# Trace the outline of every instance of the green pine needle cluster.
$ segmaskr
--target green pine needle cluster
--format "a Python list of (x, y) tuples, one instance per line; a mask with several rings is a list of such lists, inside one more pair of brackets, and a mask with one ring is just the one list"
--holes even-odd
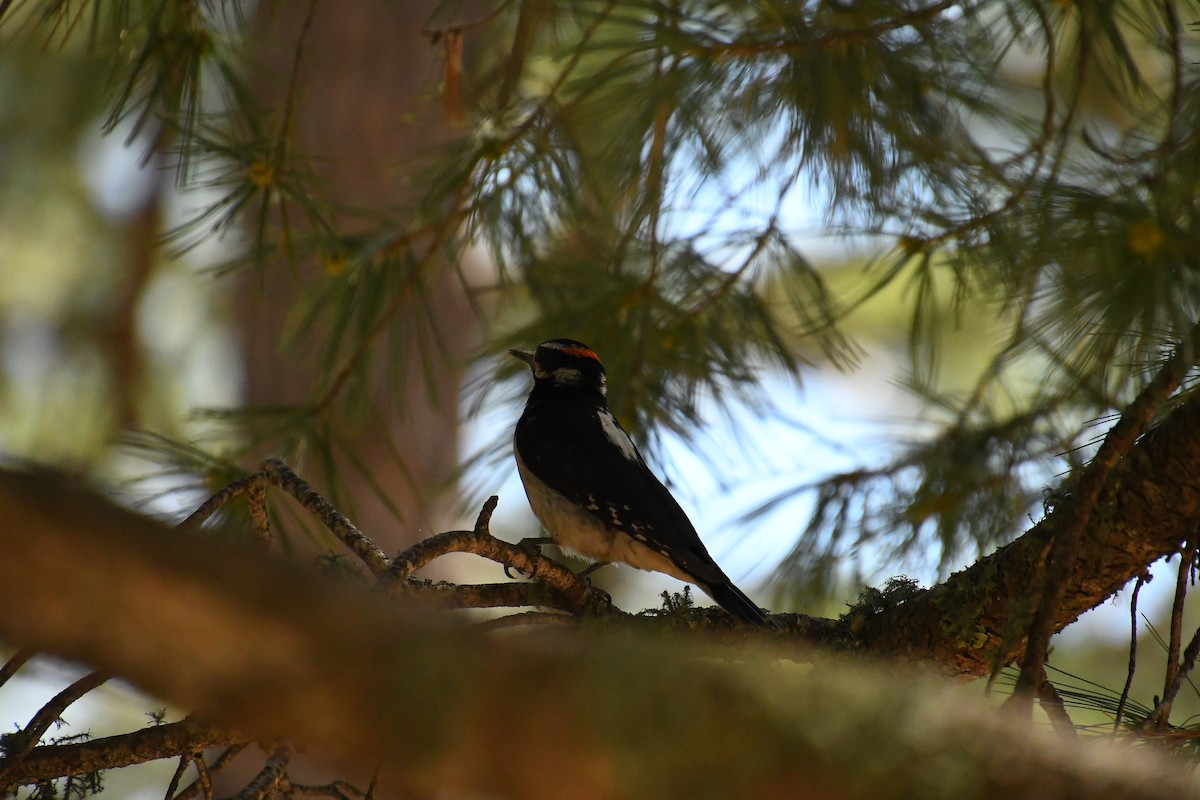
[[(487, 335), (478, 407), (516, 369), (494, 355), (566, 333), (602, 348), (614, 390), (613, 408), (650, 451), (662, 432), (692, 437), (706, 403), (772, 411), (761, 381), (769, 369), (799, 378), (815, 367), (852, 368), (863, 360), (865, 309), (885, 300), (908, 339), (895, 348), (909, 363), (907, 383), (936, 425), (887, 464), (870, 465), (800, 488), (817, 498), (782, 575), (794, 583), (832, 580), (846, 555), (875, 540), (903, 554), (934, 551), (945, 569), (970, 548), (985, 548), (1023, 528), (1050, 477), (1080, 462), (1097, 432), (1087, 424), (1122, 406), (1195, 324), (1200, 307), (1200, 99), (1195, 4), (1029, 0), (845, 0), (496, 2), (480, 20), (459, 20), (449, 4), (430, 21), (432, 47), (449, 35), (466, 38), (472, 53), (454, 88), (466, 104), (441, 149), (406, 167), (409, 202), (399, 208), (351, 208), (325, 197), (319, 154), (300, 151), (291, 129), (298, 82), (284, 75), (269, 111), (248, 85), (247, 23), (239, 2), (17, 0), (3, 6), (0, 31), (9, 40), (86, 52), (108, 68), (107, 128), (147, 133), (175, 154), (180, 183), (211, 198), (167, 238), (180, 252), (215, 235), (248, 229), (249, 242), (229, 269), (287, 269), (315, 261), (323, 268), (307, 283), (283, 338), (319, 353), (325, 376), (306, 405), (238, 419), (249, 442), (278, 441), (282, 452), (339, 453), (336, 421), (362, 421), (380, 413), (368, 392), (385, 350), (397, 375), (400, 360), (422, 352), (435, 370), (441, 351), (424, 300), (443, 275), (457, 280)], [(867, 242), (871, 257), (859, 268), (821, 263), (809, 253), (815, 218), (827, 237)], [(944, 366), (948, 345), (968, 323), (982, 326), (971, 381), (950, 386)], [(484, 281), (463, 266), (466, 252), (480, 245), (490, 252), (495, 271)], [(306, 25), (295, 44), (295, 64), (319, 42)], [(269, 14), (312, 14), (313, 4), (274, 5)]]

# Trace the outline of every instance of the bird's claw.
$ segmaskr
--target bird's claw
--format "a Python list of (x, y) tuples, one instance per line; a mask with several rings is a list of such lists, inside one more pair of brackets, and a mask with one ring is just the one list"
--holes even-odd
[(503, 568), (504, 575), (511, 580), (526, 579), (531, 579), (536, 576), (538, 562), (534, 561), (534, 566), (532, 571), (527, 574), (516, 568), (510, 565), (504, 565)]
[(522, 576), (532, 580), (537, 574), (539, 560), (542, 556), (540, 549), (542, 545), (553, 543), (553, 539), (546, 537), (530, 537), (521, 540), (515, 546), (525, 554), (533, 566), (532, 570), (528, 574), (510, 565), (505, 565), (503, 569), (505, 575), (510, 579), (517, 579)]

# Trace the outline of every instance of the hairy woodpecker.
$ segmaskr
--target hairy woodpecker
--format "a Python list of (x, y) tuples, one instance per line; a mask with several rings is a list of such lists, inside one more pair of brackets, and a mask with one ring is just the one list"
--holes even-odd
[(542, 343), (534, 352), (508, 351), (531, 367), (535, 383), (515, 430), (514, 449), (518, 470), (533, 511), (554, 542), (566, 550), (595, 561), (624, 563), (639, 569), (660, 572), (699, 586), (730, 614), (746, 623), (765, 624), (766, 614), (732, 583), (707, 551), (690, 520), (669, 491), (647, 466), (638, 450), (607, 407), (605, 366), (589, 346), (570, 339), (555, 339)]

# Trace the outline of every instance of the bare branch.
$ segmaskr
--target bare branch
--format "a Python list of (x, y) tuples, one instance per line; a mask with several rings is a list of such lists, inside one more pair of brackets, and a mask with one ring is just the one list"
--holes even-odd
[(5, 787), (29, 784), (50, 779), (133, 765), (159, 759), (200, 752), (210, 748), (248, 741), (244, 735), (219, 727), (198, 722), (189, 718), (183, 721), (150, 727), (124, 734), (68, 744), (44, 745), (35, 748), (22, 760), (8, 768), (0, 785), (0, 794)]
[(295, 752), (295, 748), (291, 745), (285, 743), (275, 748), (260, 771), (250, 783), (236, 796), (236, 800), (263, 800), (275, 787), (282, 777)]
[(203, 503), (178, 525), (180, 529), (193, 529), (198, 527), (233, 499), (247, 493), (251, 484), (262, 479), (261, 472), (230, 483)]
[(1043, 679), (1038, 691), (1038, 697), (1041, 708), (1047, 715), (1056, 734), (1064, 739), (1075, 739), (1079, 735), (1067, 711), (1063, 700), (1052, 683), (1047, 679)]
[(612, 606), (608, 596), (564, 566), (544, 556), (531, 556), (526, 550), (493, 537), (486, 532), (464, 531), (450, 531), (429, 538), (417, 543), (396, 558), (392, 570), (381, 582), (381, 589), (390, 593), (398, 591), (407, 584), (395, 579), (389, 580), (389, 575), (407, 576), (440, 556), (455, 552), (473, 553), (528, 574), (532, 574), (561, 595), (564, 600), (548, 603), (553, 607), (563, 607), (564, 603), (572, 611), (588, 610), (621, 613)]
[[(489, 528), (490, 520), (499, 499), (493, 495), (483, 505), (473, 530), (445, 532), (416, 543), (395, 558), (380, 580), (379, 587), (383, 592), (394, 593), (407, 584), (411, 575), (440, 556), (455, 552), (472, 553), (536, 577), (561, 595), (568, 610), (610, 613), (622, 613), (612, 605), (609, 597), (566, 567), (553, 560), (491, 536)], [(558, 608), (564, 608), (562, 600), (543, 604)]]
[(1118, 733), (1127, 703), (1136, 668), (1137, 640), (1138, 633), (1137, 618), (1137, 607), (1139, 594), (1142, 587), (1147, 582), (1149, 573), (1147, 572), (1137, 577), (1132, 593), (1130, 607), (1131, 630), (1130, 637), (1130, 650), (1129, 654), (1126, 680), (1118, 704), (1113, 727), (1113, 734)]
[(573, 612), (577, 610), (569, 600), (541, 581), (479, 584), (460, 584), (426, 581), (411, 577), (397, 589), (405, 598), (414, 600), (425, 606), (444, 609), (537, 607), (550, 608)]
[[(799, 718), (868, 714), (879, 736), (900, 738), (907, 751), (990, 764), (1020, 759), (1028, 770), (976, 770), (980, 798), (1038, 792), (1080, 798), (1083, 785), (1130, 797), (1186, 797), (1195, 794), (1189, 779), (1157, 765), (1150, 752), (1131, 760), (1081, 761), (984, 711), (946, 705), (944, 688), (868, 678), (881, 692), (862, 700), (861, 681), (846, 664), (813, 673), (800, 682), (752, 682), (699, 655), (695, 636), (662, 636), (675, 619), (639, 621), (659, 630), (651, 639), (625, 629), (615, 635), (544, 630), (537, 637), (491, 636), (409, 612), (357, 587), (333, 583), (246, 546), (165, 528), (61, 483), (0, 471), (0, 610), (0, 637), (118, 671), (149, 692), (261, 737), (286, 736), (317, 758), (367, 770), (384, 763), (383, 780), (412, 789), (537, 798), (560, 796), (566, 784), (581, 795), (638, 794), (646, 751), (669, 744), (689, 757), (654, 760), (656, 796), (677, 796), (698, 783), (725, 796), (755, 796), (763, 785), (792, 786), (806, 782), (832, 786), (862, 754), (858, 724), (813, 733)], [(850, 646), (884, 653), (875, 625), (903, 629), (922, 610), (940, 630), (955, 606), (931, 615), (926, 593), (839, 633)], [(1147, 448), (1177, 446), (1199, 427), (1186, 409), (1146, 439)], [(990, 566), (996, 592), (1005, 591), (1014, 560), (1027, 551), (1009, 549)], [(1151, 528), (1121, 531), (1143, 555), (1158, 549), (1157, 538), (1172, 533)], [(915, 791), (912, 765), (886, 775), (900, 797)], [(1200, 493), (1177, 492), (1170, 512), (1192, 513)], [(786, 623), (778, 637), (797, 638), (801, 619), (779, 614)], [(916, 714), (930, 721), (920, 726), (891, 724)], [(763, 752), (788, 753), (764, 771)], [(531, 751), (540, 755), (539, 770), (521, 769)], [(916, 624), (913, 647), (931, 646)], [(1149, 488), (1123, 474), (1128, 492)], [(778, 660), (779, 647), (770, 647), (762, 668)], [(738, 736), (713, 737), (713, 729), (737, 730)], [(529, 713), (551, 701), (554, 713)], [(896, 712), (879, 719), (880, 702)], [(51, 585), (42, 577), (51, 571), (61, 579)], [(719, 619), (696, 608), (696, 619)], [(906, 739), (920, 727), (921, 744)], [(1174, 424), (1191, 425), (1169, 437)], [(597, 702), (619, 694), (622, 703)], [(939, 714), (918, 710), (936, 703)]]
[(251, 507), (251, 515), (256, 535), (261, 540), (270, 541), (269, 523), (265, 511), (265, 490), (269, 484), (286, 492), (319, 520), (368, 567), (377, 578), (386, 572), (390, 563), (385, 554), (347, 518), (281, 461), (277, 459), (270, 459), (262, 463), (259, 472), (230, 484), (204, 503), (178, 526), (187, 531), (196, 528), (232, 499), (246, 494)]
[(198, 777), (195, 781), (173, 798), (173, 800), (189, 800), (202, 791), (205, 798), (213, 797), (212, 782), (212, 776), (222, 769), (248, 746), (248, 742), (242, 742), (228, 747), (221, 753), (213, 764), (209, 766), (201, 753), (196, 757), (194, 762), (197, 768)]
[(1200, 543), (1190, 542), (1191, 546), (1182, 547), (1179, 554), (1180, 560), (1178, 570), (1172, 609), (1168, 655), (1165, 671), (1163, 697), (1151, 718), (1159, 729), (1165, 728), (1169, 720), (1171, 706), (1180, 681), (1180, 660), (1182, 641), (1183, 614), (1185, 609), (1188, 578), (1194, 569), (1198, 550)]
[(25, 648), (17, 651), (0, 669), (0, 686), (3, 686), (27, 662), (38, 653), (35, 649)]
[(175, 770), (169, 782), (166, 790), (164, 794), (164, 800), (173, 800), (173, 799), (184, 774), (193, 761), (192, 755), (188, 752), (180, 756)]
[(1180, 658), (1180, 648), (1182, 632), (1182, 620), (1187, 579), (1195, 568), (1196, 558), (1200, 548), (1195, 546), (1182, 549), (1172, 616), (1171, 635), (1163, 694), (1152, 713), (1138, 726), (1140, 730), (1154, 729), (1161, 733), (1167, 729), (1174, 700), (1183, 682), (1194, 667), (1200, 651), (1200, 628), (1196, 631)]
[(5, 757), (0, 764), (0, 786), (8, 785), (11, 780), (10, 775), (37, 745), (40, 739), (59, 718), (66, 709), (83, 695), (107, 681), (112, 676), (102, 671), (94, 671), (77, 680), (60, 692), (41, 708), (20, 732), (9, 735), (6, 740)]

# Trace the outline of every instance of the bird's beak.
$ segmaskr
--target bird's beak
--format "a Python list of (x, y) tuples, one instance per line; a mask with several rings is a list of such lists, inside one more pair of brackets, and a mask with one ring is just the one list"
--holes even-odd
[(533, 364), (534, 354), (533, 352), (524, 351), (516, 349), (509, 349), (509, 354), (518, 359), (524, 362), (532, 368)]

